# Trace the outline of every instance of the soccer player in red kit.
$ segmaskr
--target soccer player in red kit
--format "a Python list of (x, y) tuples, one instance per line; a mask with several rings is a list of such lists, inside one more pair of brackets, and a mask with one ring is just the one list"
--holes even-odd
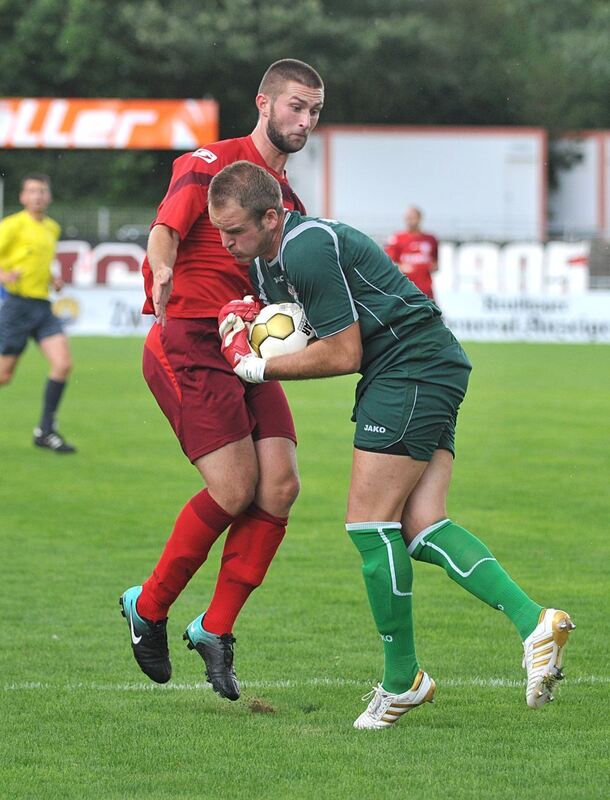
[(395, 234), (390, 238), (385, 247), (385, 251), (397, 265), (401, 272), (407, 276), (420, 290), (430, 298), (434, 300), (432, 281), (432, 273), (438, 269), (438, 242), (434, 236), (421, 230), (422, 211), (416, 207), (409, 207), (405, 214), (406, 230)]
[[(286, 179), (284, 169), (289, 154), (301, 150), (317, 123), (324, 99), (324, 85), (316, 70), (301, 61), (286, 59), (273, 63), (264, 74), (256, 97), (259, 119), (250, 136), (217, 142), (175, 159), (170, 185), (153, 222), (143, 269), (146, 298), (143, 312), (157, 316), (144, 345), (143, 366), (144, 377), (180, 442), (185, 455), (199, 471), (207, 487), (190, 499), (180, 512), (160, 558), (148, 580), (125, 591), (119, 601), (129, 624), (133, 654), (142, 671), (155, 681), (164, 684), (172, 676), (166, 629), (169, 608), (205, 560), (213, 543), (228, 528), (215, 591), (206, 611), (189, 624), (183, 638), (204, 658), (207, 679), (218, 694), (231, 700), (239, 699), (240, 689), (233, 665), (233, 624), (250, 593), (261, 583), (283, 537), (289, 511), (299, 491), (295, 451), (295, 429), (285, 395), (277, 381), (251, 387), (238, 379), (221, 354), (217, 317), (225, 305), (252, 292), (247, 268), (222, 246), (219, 233), (210, 223), (207, 206), (208, 183), (226, 164), (246, 159), (268, 170), (280, 183), (285, 207), (303, 212), (303, 206)], [(251, 321), (259, 309), (258, 302), (239, 301), (238, 313)]]

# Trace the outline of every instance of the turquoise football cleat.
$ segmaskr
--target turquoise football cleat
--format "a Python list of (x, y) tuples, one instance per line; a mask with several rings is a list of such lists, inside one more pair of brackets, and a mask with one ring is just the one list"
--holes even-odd
[(191, 650), (196, 650), (204, 661), (206, 669), (206, 679), (212, 686), (213, 690), (223, 697), (233, 701), (240, 698), (240, 687), (233, 667), (234, 651), (233, 646), (236, 640), (230, 632), (220, 635), (209, 633), (203, 627), (203, 613), (188, 626), (183, 638), (187, 643), (187, 647)]
[(135, 659), (142, 671), (156, 683), (165, 683), (169, 681), (171, 676), (171, 665), (168, 648), (166, 627), (167, 619), (156, 622), (152, 622), (141, 617), (137, 612), (136, 603), (143, 586), (135, 586), (126, 590), (119, 600), (122, 614), (126, 619), (129, 625), (131, 645)]

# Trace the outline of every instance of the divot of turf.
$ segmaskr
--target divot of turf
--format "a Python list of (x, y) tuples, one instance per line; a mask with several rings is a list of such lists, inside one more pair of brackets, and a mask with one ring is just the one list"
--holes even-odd
[(264, 700), (256, 698), (252, 698), (248, 700), (248, 706), (250, 710), (253, 714), (266, 714), (275, 713), (275, 708), (271, 704)]

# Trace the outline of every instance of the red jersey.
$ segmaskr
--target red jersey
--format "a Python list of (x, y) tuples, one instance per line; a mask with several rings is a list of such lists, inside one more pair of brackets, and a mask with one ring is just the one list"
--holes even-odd
[[(197, 318), (216, 317), (222, 306), (232, 300), (253, 292), (248, 275), (248, 265), (240, 265), (222, 245), (218, 230), (210, 223), (208, 212), (208, 187), (213, 177), (225, 166), (239, 160), (246, 160), (263, 167), (279, 181), (285, 207), (305, 214), (303, 205), (288, 183), (285, 175), (279, 175), (267, 165), (253, 143), (250, 136), (218, 142), (179, 157), (174, 161), (171, 181), (152, 225), (163, 224), (175, 230), (180, 238), (173, 274), (173, 290), (167, 306), (167, 318)], [(153, 314), (152, 292), (153, 278), (148, 259), (145, 257), (142, 268), (146, 297), (143, 314)]]
[(438, 257), (438, 242), (434, 236), (421, 232), (411, 232), (405, 231), (393, 235), (385, 246), (385, 251), (399, 267), (400, 271), (404, 274), (423, 292), (433, 300), (432, 278), (431, 273), (435, 268)]

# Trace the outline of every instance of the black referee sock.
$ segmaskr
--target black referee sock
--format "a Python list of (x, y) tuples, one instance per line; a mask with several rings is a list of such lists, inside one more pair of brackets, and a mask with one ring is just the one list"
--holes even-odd
[(55, 415), (63, 393), (66, 386), (66, 382), (57, 381), (49, 378), (45, 386), (43, 411), (39, 426), (42, 430), (43, 435), (49, 434), (54, 428)]

